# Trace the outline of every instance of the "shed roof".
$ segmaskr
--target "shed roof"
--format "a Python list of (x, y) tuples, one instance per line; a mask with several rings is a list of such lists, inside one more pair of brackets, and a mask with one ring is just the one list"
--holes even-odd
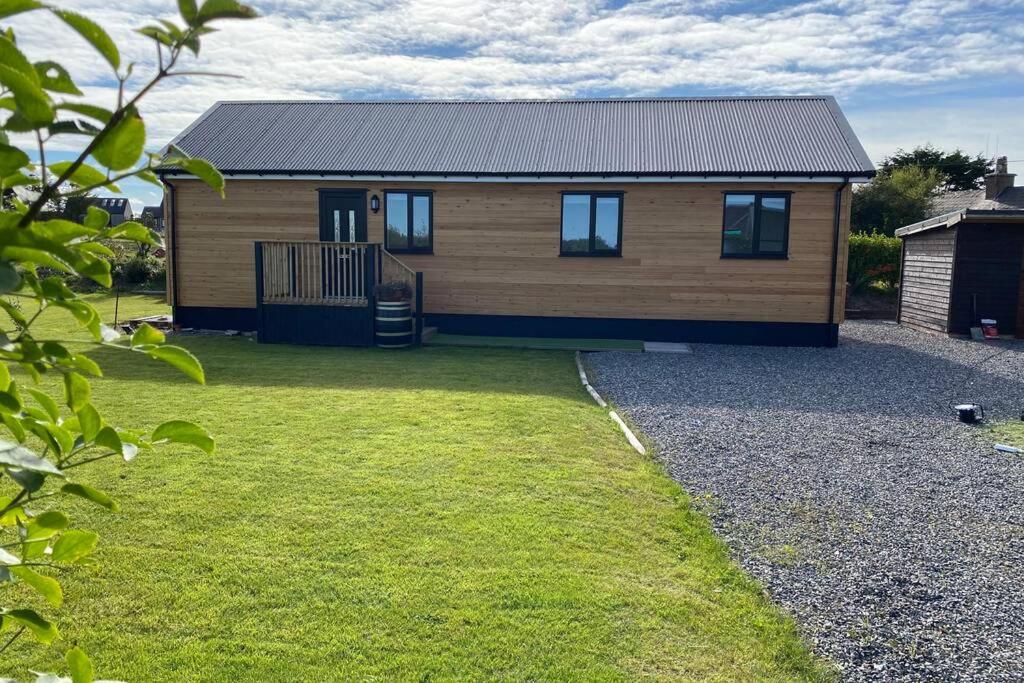
[(725, 98), (477, 101), (302, 101), (218, 102), (171, 142), (189, 154), (204, 157), (225, 173), (298, 173), (400, 175), (598, 176), (617, 175), (775, 175), (868, 177), (874, 174), (873, 166), (832, 97), (743, 97)]
[(948, 192), (935, 197), (932, 202), (932, 208), (938, 214), (919, 222), (899, 228), (895, 232), (896, 236), (902, 237), (938, 228), (950, 227), (955, 224), (967, 221), (981, 222), (988, 219), (1011, 220), (1018, 219), (1024, 223), (1024, 187), (1011, 187), (1004, 188), (994, 199), (986, 199), (984, 189)]

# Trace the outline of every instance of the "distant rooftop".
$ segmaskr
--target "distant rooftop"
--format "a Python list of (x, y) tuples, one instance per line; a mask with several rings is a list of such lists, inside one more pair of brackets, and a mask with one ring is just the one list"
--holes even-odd
[(266, 101), (217, 103), (172, 142), (191, 155), (201, 156), (226, 173), (311, 173), (349, 175), (426, 175), (565, 176), (639, 175), (872, 176), (874, 168), (832, 97), (743, 97), (729, 98), (476, 101)]
[(128, 206), (130, 206), (130, 201), (126, 198), (120, 198), (101, 197), (93, 199), (92, 203), (99, 208), (103, 209), (109, 213), (114, 214), (123, 214)]

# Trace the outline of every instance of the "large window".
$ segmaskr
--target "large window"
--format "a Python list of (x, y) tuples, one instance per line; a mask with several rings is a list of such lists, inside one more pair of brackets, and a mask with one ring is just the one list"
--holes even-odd
[(790, 195), (786, 193), (731, 193), (725, 193), (722, 245), (722, 257), (745, 258), (786, 258), (788, 249), (788, 232)]
[(560, 252), (562, 256), (621, 256), (622, 222), (622, 193), (595, 193), (565, 192), (562, 197), (562, 215)]
[(432, 193), (428, 191), (386, 191), (384, 212), (386, 228), (386, 248), (393, 252), (413, 252), (428, 253), (432, 252)]

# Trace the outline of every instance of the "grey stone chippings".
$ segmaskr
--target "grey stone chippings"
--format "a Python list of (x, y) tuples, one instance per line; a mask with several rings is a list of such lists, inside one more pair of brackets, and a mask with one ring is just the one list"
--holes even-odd
[(971, 341), (928, 335), (881, 322), (844, 323), (839, 348), (821, 349), (694, 345), (692, 355), (596, 353), (585, 356), (597, 389), (657, 443), (666, 469), (707, 513), (739, 563), (765, 585), (772, 598), (794, 616), (813, 649), (837, 664), (845, 681), (952, 680), (1024, 681), (1024, 456), (998, 453), (988, 429), (956, 423), (950, 403), (979, 402), (991, 418), (1017, 420), (1024, 409), (1024, 343)]

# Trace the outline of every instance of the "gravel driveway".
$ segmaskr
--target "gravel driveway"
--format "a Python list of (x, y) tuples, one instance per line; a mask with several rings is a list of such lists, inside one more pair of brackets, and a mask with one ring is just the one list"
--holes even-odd
[(741, 564), (765, 584), (774, 599), (792, 612), (817, 650), (837, 663), (848, 680), (1024, 680), (1024, 456), (997, 453), (984, 429), (955, 423), (949, 402), (981, 402), (991, 418), (1018, 419), (1024, 406), (1024, 343), (952, 340), (902, 329), (890, 323), (852, 322), (842, 325), (839, 349), (811, 349), (694, 345), (692, 355), (597, 353), (585, 357), (596, 385), (657, 443), (668, 470), (707, 512)]

